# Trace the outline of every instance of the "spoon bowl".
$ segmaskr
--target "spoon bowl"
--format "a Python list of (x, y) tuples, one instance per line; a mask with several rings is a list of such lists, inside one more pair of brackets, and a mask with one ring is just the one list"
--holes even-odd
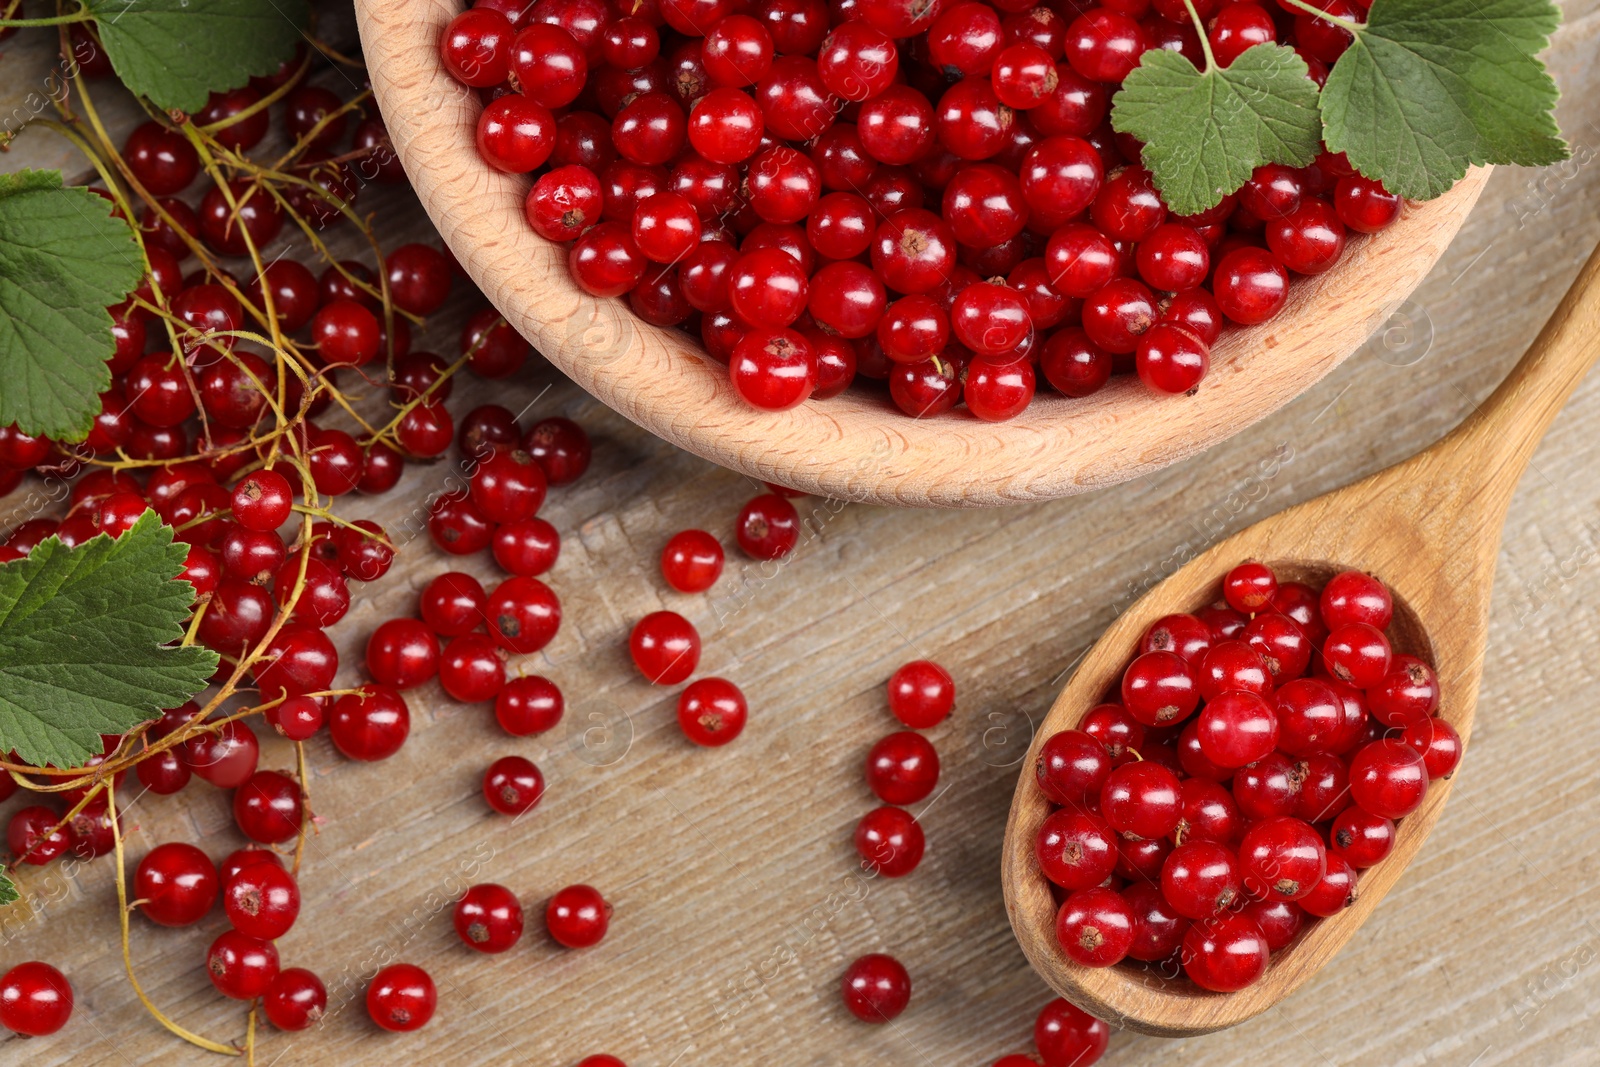
[(1167, 1036), (1202, 1034), (1237, 1024), (1271, 1007), (1316, 973), (1353, 935), (1417, 854), (1450, 796), (1450, 779), (1431, 782), (1422, 808), (1398, 821), (1395, 846), (1385, 861), (1360, 872), (1355, 904), (1333, 916), (1309, 923), (1292, 944), (1274, 955), (1262, 980), (1232, 995), (1206, 992), (1184, 977), (1123, 965), (1101, 969), (1080, 966), (1063, 954), (1055, 937), (1056, 904), (1034, 857), (1034, 839), (1052, 807), (1030, 772), (1046, 739), (1076, 724), (1117, 685), (1145, 630), (1163, 615), (1192, 611), (1219, 598), (1222, 578), (1247, 558), (1266, 561), (1285, 579), (1320, 585), (1340, 570), (1371, 572), (1390, 588), (1397, 608), (1389, 631), (1395, 650), (1416, 655), (1434, 666), (1442, 689), (1438, 715), (1470, 741), (1486, 639), (1490, 598), (1502, 526), (1512, 493), (1542, 434), (1600, 352), (1600, 254), (1597, 250), (1529, 351), (1488, 401), (1441, 442), (1396, 466), (1274, 515), (1216, 544), (1160, 583), (1114, 621), (1085, 657), (1045, 717), (1025, 760), (1009, 817), (1002, 856), (1002, 875), (1009, 917), (1024, 952), (1053, 989), (1095, 1016), (1136, 1031)]
[(566, 250), (535, 235), (522, 214), (529, 177), (497, 173), (480, 160), (474, 144), (479, 97), (451, 80), (438, 57), (438, 34), (463, 5), (460, 0), (357, 0), (356, 13), (373, 88), (395, 148), (423, 206), (465, 270), (511, 325), (578, 385), (630, 420), (679, 447), (757, 479), (839, 499), (894, 505), (961, 507), (992, 506), (1078, 494), (1148, 474), (1226, 439), (1294, 399), (1360, 347), (1421, 281), (1448, 245), (1481, 192), (1489, 170), (1476, 167), (1440, 199), (1409, 207), (1398, 222), (1373, 238), (1354, 234), (1340, 263), (1323, 275), (1296, 279), (1286, 308), (1268, 324), (1229, 331), (1213, 349), (1210, 375), (1193, 397), (1157, 396), (1128, 374), (1081, 401), (1056, 395), (1044, 384), (1025, 412), (1011, 421), (985, 424), (960, 409), (938, 418), (912, 419), (898, 412), (881, 389), (856, 387), (837, 397), (778, 412), (759, 412), (734, 394), (727, 371), (681, 330), (653, 326), (634, 316), (624, 300), (591, 298), (568, 276)]

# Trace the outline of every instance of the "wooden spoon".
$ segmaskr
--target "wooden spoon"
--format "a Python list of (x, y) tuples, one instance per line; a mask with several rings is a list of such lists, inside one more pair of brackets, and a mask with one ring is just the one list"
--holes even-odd
[(1386, 582), (1394, 594), (1395, 616), (1389, 632), (1395, 647), (1434, 664), (1443, 689), (1439, 713), (1466, 741), (1470, 736), (1485, 645), (1492, 584), (1504, 518), (1515, 486), (1544, 432), (1600, 353), (1600, 253), (1596, 250), (1528, 352), (1488, 401), (1438, 444), (1391, 468), (1263, 520), (1215, 545), (1151, 590), (1113, 623), (1090, 651), (1050, 710), (1029, 751), (1010, 812), (1002, 858), (1004, 892), (1014, 932), (1031, 963), (1054, 989), (1089, 1013), (1140, 1032), (1168, 1036), (1200, 1034), (1234, 1025), (1272, 1007), (1315, 973), (1349, 940), (1421, 848), (1450, 794), (1449, 780), (1434, 781), (1420, 810), (1400, 821), (1393, 854), (1360, 875), (1357, 902), (1337, 916), (1310, 922), (1296, 942), (1276, 954), (1260, 982), (1227, 996), (1201, 990), (1183, 977), (1168, 978), (1127, 965), (1100, 969), (1082, 967), (1064, 956), (1055, 937), (1056, 905), (1034, 858), (1034, 840), (1051, 807), (1031, 773), (1042, 744), (1054, 733), (1075, 727), (1086, 712), (1114, 691), (1146, 628), (1161, 616), (1195, 610), (1218, 598), (1225, 572), (1246, 559), (1266, 560), (1282, 578), (1319, 584), (1342, 569), (1368, 571)]
[(1361, 346), (1427, 274), (1451, 240), (1482, 190), (1489, 170), (1476, 167), (1439, 200), (1409, 206), (1398, 223), (1372, 238), (1354, 235), (1341, 261), (1324, 275), (1296, 279), (1284, 312), (1265, 325), (1228, 331), (1213, 350), (1211, 372), (1195, 396), (1153, 397), (1134, 377), (1124, 374), (1090, 397), (1072, 401), (1041, 383), (1035, 401), (1014, 421), (985, 424), (961, 410), (919, 421), (898, 413), (882, 388), (857, 387), (840, 396), (776, 413), (756, 411), (734, 395), (726, 369), (706, 355), (695, 337), (637, 319), (624, 300), (588, 297), (568, 277), (566, 250), (535, 235), (522, 214), (530, 177), (495, 172), (475, 152), (478, 95), (451, 80), (438, 55), (442, 27), (466, 5), (460, 0), (357, 0), (355, 10), (374, 93), (399, 157), (424, 209), (474, 282), (510, 323), (550, 361), (600, 401), (668, 442), (747, 475), (839, 499), (896, 505), (959, 507), (991, 506), (1081, 493), (1142, 476), (1224, 440), (1297, 397)]

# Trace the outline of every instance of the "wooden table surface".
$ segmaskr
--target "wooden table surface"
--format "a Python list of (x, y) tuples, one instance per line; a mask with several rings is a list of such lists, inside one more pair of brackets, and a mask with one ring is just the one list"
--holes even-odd
[[(916, 512), (803, 500), (813, 532), (781, 567), (731, 559), (715, 590), (693, 598), (666, 590), (655, 562), (670, 533), (701, 525), (731, 543), (731, 518), (756, 487), (641, 433), (544, 367), (512, 384), (459, 382), (452, 409), (501, 401), (531, 420), (558, 413), (579, 419), (595, 439), (591, 472), (545, 505), (565, 544), (550, 580), (565, 604), (558, 639), (517, 666), (556, 679), (568, 697), (566, 721), (545, 737), (507, 738), (484, 707), (457, 706), (432, 685), (411, 693), (412, 738), (394, 759), (368, 766), (343, 760), (322, 736), (308, 746), (317, 829), (303, 871), (304, 916), (280, 944), (284, 965), (314, 968), (330, 987), (330, 1019), (307, 1034), (259, 1033), (261, 1064), (567, 1064), (604, 1050), (637, 1067), (705, 1065), (980, 1065), (1031, 1048), (1032, 1017), (1050, 996), (1012, 941), (999, 891), (1000, 838), (1021, 754), (1075, 659), (1138, 592), (1222, 534), (1399, 459), (1435, 440), (1492, 390), (1554, 305), (1599, 236), (1600, 2), (1573, 0), (1549, 59), (1565, 92), (1559, 115), (1576, 157), (1547, 171), (1500, 170), (1456, 242), (1392, 327), (1296, 403), (1209, 453), (1143, 480), (1081, 498), (998, 511)], [(1501, 557), (1477, 729), (1450, 806), (1413, 868), (1345, 951), (1287, 1003), (1232, 1031), (1182, 1042), (1115, 1034), (1105, 1065), (1592, 1065), (1600, 1038), (1600, 735), (1582, 723), (1596, 708), (1594, 596), (1600, 595), (1600, 377), (1581, 388), (1544, 443), (1513, 504)], [(220, 1062), (166, 1034), (139, 1006), (119, 966), (112, 860), (22, 871), (23, 902), (0, 915), (0, 965), (45, 958), (69, 974), (79, 1001), (70, 1028), (49, 1039), (0, 1041), (0, 1062), (38, 1065)], [(882, 685), (901, 661), (935, 657), (957, 678), (957, 713), (931, 734), (944, 762), (939, 792), (918, 808), (929, 854), (913, 876), (894, 882), (860, 875), (849, 835), (873, 800), (859, 772), (867, 747), (893, 727)], [(673, 714), (676, 691), (646, 686), (627, 663), (626, 633), (640, 615), (665, 606), (688, 615), (704, 635), (703, 671), (732, 678), (751, 699), (750, 727), (725, 750), (698, 750), (681, 738)], [(201, 969), (205, 948), (226, 923), (219, 913), (184, 931), (133, 920), (133, 956), (148, 995), (183, 1025), (221, 1041), (243, 1041), (246, 1011), (215, 994)], [(197, 781), (175, 798), (139, 797), (125, 811), (130, 863), (164, 840), (197, 840), (217, 858), (241, 844), (225, 794)], [(536, 918), (524, 942), (502, 957), (479, 957), (457, 943), (448, 912), (461, 888), (479, 880), (510, 885)], [(381, 619), (412, 611), (418, 588), (447, 564), (424, 538), (410, 542), (387, 579), (364, 589), (336, 634), (354, 683), (365, 636)], [(438, 1016), (418, 1035), (385, 1035), (364, 1017), (364, 975), (395, 958), (426, 965), (441, 989)], [(895, 953), (913, 973), (913, 1004), (892, 1026), (868, 1028), (846, 1014), (835, 991), (845, 963), (870, 950)], [(582, 953), (557, 949), (536, 925), (545, 897), (572, 881), (598, 885), (617, 908), (607, 941)], [(508, 752), (534, 758), (549, 780), (545, 801), (516, 823), (488, 812), (476, 787), (484, 766)], [(0, 46), (0, 117), (42, 88), (49, 58), (34, 32)], [(345, 514), (381, 518), (395, 535), (450, 472), (442, 466), (412, 468), (393, 495), (344, 504)], [(364, 193), (390, 246), (432, 233), (404, 190)], [(30, 130), (11, 149), (3, 168), (82, 165), (52, 135)], [(460, 291), (416, 343), (451, 355), (474, 296)], [(262, 766), (289, 767), (290, 747), (266, 738)], [(329, 11), (328, 37), (352, 39), (347, 11)], [(20, 517), (21, 493), (0, 501), (0, 528)], [(455, 564), (490, 578), (492, 563)]]

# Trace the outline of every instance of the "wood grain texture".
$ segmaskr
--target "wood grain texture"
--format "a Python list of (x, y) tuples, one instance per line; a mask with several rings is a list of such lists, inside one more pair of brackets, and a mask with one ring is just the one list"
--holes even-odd
[(462, 5), (453, 0), (362, 0), (356, 5), (373, 86), (402, 161), (428, 214), (473, 279), (508, 319), (579, 385), (626, 417), (678, 446), (750, 476), (848, 500), (901, 505), (989, 506), (1077, 494), (1148, 474), (1231, 436), (1292, 400), (1349, 356), (1417, 285), (1449, 243), (1483, 188), (1488, 172), (1476, 169), (1443, 198), (1408, 209), (1402, 220), (1378, 237), (1354, 239), (1337, 268), (1315, 279), (1298, 279), (1285, 312), (1266, 325), (1229, 332), (1213, 351), (1211, 371), (1196, 396), (1157, 399), (1132, 376), (1122, 376), (1089, 399), (1069, 400), (1044, 387), (1021, 417), (988, 425), (961, 411), (929, 421), (905, 418), (878, 391), (860, 390), (779, 413), (756, 412), (736, 396), (724, 369), (681, 332), (636, 321), (622, 300), (590, 298), (569, 281), (564, 250), (534, 235), (521, 214), (528, 179), (494, 172), (479, 160), (474, 143), (478, 98), (446, 75), (437, 56), (438, 33)]
[[(1469, 745), (1487, 636), (1490, 600), (1506, 508), (1539, 440), (1600, 354), (1600, 256), (1598, 249), (1535, 342), (1497, 391), (1449, 437), (1409, 460), (1258, 522), (1220, 542), (1167, 578), (1122, 614), (1087, 655), (1039, 728), (1023, 766), (1031, 769), (1048, 738), (1073, 727), (1095, 706), (1118, 697), (1118, 683), (1144, 632), (1162, 616), (1193, 611), (1218, 599), (1224, 574), (1245, 559), (1269, 561), (1283, 579), (1320, 586), (1341, 570), (1359, 570), (1384, 579), (1395, 597), (1396, 615), (1390, 631), (1395, 650), (1432, 663), (1441, 681), (1440, 715)], [(1273, 959), (1261, 981), (1232, 995), (1211, 994), (1159, 966), (1082, 967), (1062, 953), (1055, 931), (1056, 903), (1034, 853), (1039, 830), (1053, 808), (1031, 773), (1022, 773), (1013, 802), (1002, 860), (1008, 911), (1024, 952), (1054, 988), (1086, 1010), (1130, 1029), (1161, 1036), (1199, 1035), (1232, 1026), (1268, 1010), (1317, 973), (1360, 928), (1421, 848), (1450, 795), (1450, 779), (1432, 782), (1423, 806), (1399, 823), (1393, 851), (1382, 863), (1360, 873), (1355, 903), (1337, 915), (1312, 923)]]
[[(805, 501), (813, 532), (777, 571), (730, 554), (728, 573), (707, 597), (678, 596), (660, 582), (655, 557), (673, 531), (700, 525), (732, 544), (731, 517), (756, 486), (645, 433), (544, 365), (506, 383), (460, 381), (450, 406), (459, 414), (487, 401), (580, 419), (595, 438), (595, 467), (544, 507), (565, 543), (552, 577), (566, 620), (553, 645), (516, 666), (553, 677), (569, 696), (568, 719), (546, 737), (507, 739), (480, 708), (456, 706), (432, 686), (414, 692), (412, 739), (388, 764), (351, 765), (320, 737), (308, 748), (318, 832), (306, 859), (302, 921), (280, 942), (285, 963), (317, 969), (335, 991), (336, 1012), (322, 1029), (294, 1036), (263, 1030), (257, 1063), (279, 1067), (417, 1064), (566, 1066), (604, 1050), (637, 1067), (986, 1067), (1002, 1054), (1030, 1052), (1033, 1017), (1052, 994), (1016, 946), (998, 877), (1006, 816), (1027, 746), (1082, 652), (1144, 591), (1229, 532), (1408, 457), (1437, 440), (1487, 397), (1530, 343), (1600, 235), (1600, 3), (1573, 0), (1549, 61), (1565, 94), (1559, 117), (1579, 153), (1573, 163), (1537, 171), (1498, 170), (1448, 253), (1382, 334), (1300, 398), (1200, 457), (1085, 497), (983, 511), (919, 511)], [(1600, 595), (1600, 377), (1589, 377), (1551, 428), (1512, 500), (1498, 567), (1473, 742), (1434, 833), (1350, 943), (1294, 995), (1251, 1021), (1206, 1037), (1169, 1040), (1116, 1032), (1104, 1067), (1529, 1067), (1592, 1067), (1600, 1029), (1600, 734), (1593, 730)], [(26, 905), (0, 919), (0, 964), (48, 958), (72, 978), (80, 1007), (70, 1028), (52, 1039), (0, 1039), (0, 1062), (47, 1066), (222, 1063), (179, 1043), (146, 1016), (114, 961), (117, 913), (108, 865), (22, 871)], [(957, 712), (931, 735), (943, 759), (940, 793), (917, 809), (930, 843), (923, 866), (900, 882), (858, 880), (850, 830), (875, 803), (860, 777), (867, 748), (891, 728), (882, 686), (895, 665), (920, 655), (940, 659), (958, 679)], [(662, 606), (687, 614), (705, 637), (704, 670), (735, 680), (751, 699), (751, 726), (725, 751), (691, 750), (672, 721), (674, 697), (633, 677), (623, 645), (634, 620)], [(534, 911), (563, 883), (592, 881), (618, 904), (612, 937), (590, 953), (561, 953), (533, 931), (514, 952), (489, 960), (461, 948), (448, 924), (448, 898), (466, 879), (504, 882)], [(390, 579), (363, 589), (334, 635), (353, 683), (366, 636), (381, 619), (412, 610), (420, 586), (450, 565), (492, 578), (487, 560), (449, 561), (406, 532), (451, 471), (443, 465), (410, 469), (394, 495), (340, 504), (351, 517), (379, 517), (407, 541)], [(219, 912), (189, 931), (133, 923), (134, 960), (150, 997), (183, 1025), (222, 1040), (243, 1040), (244, 1012), (212, 991), (200, 960), (226, 922)], [(217, 858), (239, 845), (225, 794), (197, 783), (175, 798), (139, 797), (127, 815), (130, 863), (165, 840), (196, 840)], [(441, 986), (441, 1012), (425, 1031), (401, 1038), (376, 1032), (359, 1007), (362, 973), (388, 954), (425, 964)], [(835, 986), (846, 963), (866, 951), (894, 951), (913, 971), (914, 1000), (894, 1027), (864, 1028), (843, 1012)], [(551, 784), (543, 805), (516, 825), (489, 816), (476, 791), (483, 766), (512, 751), (536, 760)], [(388, 244), (438, 239), (416, 201), (403, 191), (366, 188), (359, 208), (377, 213)], [(0, 114), (11, 114), (44, 64), (27, 32), (0, 45)], [(415, 345), (449, 355), (476, 299), (461, 285)], [(0, 159), (7, 170), (70, 160), (58, 139), (30, 129)], [(0, 528), (53, 504), (34, 481), (0, 502)], [(335, 254), (372, 263), (352, 231), (329, 232)], [(289, 747), (267, 737), (263, 765), (288, 767)], [(125, 133), (135, 112), (104, 103)], [(347, 93), (359, 77), (318, 76)]]

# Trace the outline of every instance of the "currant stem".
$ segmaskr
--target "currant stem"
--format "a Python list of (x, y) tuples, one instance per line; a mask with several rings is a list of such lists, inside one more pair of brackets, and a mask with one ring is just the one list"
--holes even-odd
[(1288, 0), (1288, 2), (1312, 17), (1329, 22), (1357, 35), (1365, 28), (1364, 24), (1356, 22), (1340, 16), (1336, 16), (1317, 8), (1304, 0)]
[(91, 21), (93, 16), (86, 10), (82, 10), (67, 15), (20, 19), (8, 18), (0, 19), (0, 28), (20, 28), (62, 26)]
[(1200, 18), (1192, 0), (1183, 0), (1185, 7), (1189, 13), (1196, 29), (1199, 40), (1206, 62), (1206, 72), (1208, 73), (1217, 67), (1216, 61), (1210, 45), (1206, 28)]
[[(240, 1054), (239, 1049), (204, 1038), (182, 1027), (167, 1017), (145, 994), (135, 974), (131, 954), (129, 907), (125, 869), (124, 847), (120, 829), (120, 819), (112, 818), (111, 823), (114, 847), (115, 873), (122, 954), (127, 976), (141, 1003), (159, 1023), (171, 1032), (188, 1042), (206, 1050), (225, 1055), (236, 1056)], [(107, 783), (107, 800), (115, 811), (114, 784)]]

